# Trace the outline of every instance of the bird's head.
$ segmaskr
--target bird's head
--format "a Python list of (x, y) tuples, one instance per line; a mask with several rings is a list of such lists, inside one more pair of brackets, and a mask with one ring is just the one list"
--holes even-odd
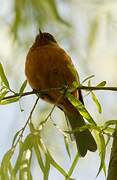
[(37, 46), (41, 46), (46, 45), (52, 43), (57, 43), (57, 42), (53, 36), (49, 33), (45, 32), (43, 32), (40, 30), (39, 29), (39, 33), (36, 37), (35, 42)]

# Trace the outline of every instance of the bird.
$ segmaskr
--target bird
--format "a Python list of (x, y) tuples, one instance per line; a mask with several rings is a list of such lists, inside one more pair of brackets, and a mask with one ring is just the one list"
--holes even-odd
[[(79, 76), (77, 71), (74, 66), (72, 60), (66, 51), (62, 48), (60, 46), (54, 36), (47, 32), (42, 32), (40, 29), (39, 32), (36, 37), (34, 42), (28, 52), (26, 57), (25, 68), (25, 72), (27, 80), (33, 90), (40, 91), (48, 90), (46, 93), (41, 96), (42, 99), (50, 103), (54, 104), (64, 112), (67, 117), (72, 130), (73, 130), (82, 126), (86, 125), (86, 123), (82, 116), (79, 112), (70, 102), (64, 94), (60, 89), (60, 87), (64, 87), (66, 86), (70, 88), (72, 86), (73, 82), (78, 82), (76, 83), (80, 84)], [(86, 155), (88, 150), (94, 152), (97, 150), (97, 145), (94, 138), (91, 133), (87, 128), (86, 130), (85, 130), (81, 132), (73, 132), (74, 138), (75, 139), (78, 151), (81, 157), (83, 157)], [(79, 100), (84, 104), (83, 98), (82, 95), (81, 90), (75, 90), (72, 94), (73, 96)]]

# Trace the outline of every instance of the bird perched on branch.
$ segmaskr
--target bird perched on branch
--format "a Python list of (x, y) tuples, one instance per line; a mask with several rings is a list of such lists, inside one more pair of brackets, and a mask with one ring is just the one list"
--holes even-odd
[[(85, 122), (82, 116), (74, 106), (70, 103), (66, 97), (62, 95), (61, 91), (59, 89), (57, 90), (58, 87), (62, 87), (66, 85), (70, 87), (74, 81), (77, 81), (77, 83), (81, 83), (79, 81), (79, 77), (74, 66), (70, 57), (65, 51), (65, 50), (61, 48), (54, 37), (50, 34), (46, 32), (41, 33), (43, 32), (40, 31), (35, 40), (35, 41), (29, 51), (26, 59), (25, 70), (26, 75), (29, 83), (33, 90), (42, 90), (51, 89), (47, 93), (42, 96), (44, 100), (57, 105), (60, 109), (62, 109), (67, 116), (72, 129), (85, 125)], [(78, 150), (81, 156), (85, 156), (88, 150), (95, 152), (97, 148), (97, 146), (94, 139), (89, 130), (86, 130), (82, 132), (74, 132), (74, 135), (76, 142)], [(83, 103), (82, 95), (80, 90), (77, 90), (72, 94), (76, 97)]]

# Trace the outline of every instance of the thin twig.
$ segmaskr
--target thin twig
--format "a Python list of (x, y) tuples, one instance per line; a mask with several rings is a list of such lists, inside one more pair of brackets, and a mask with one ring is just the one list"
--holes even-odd
[(38, 95), (38, 98), (36, 100), (32, 109), (26, 122), (24, 126), (21, 130), (21, 132), (15, 144), (12, 145), (12, 148), (16, 149), (15, 148), (19, 142), (22, 137), (24, 132), (26, 128), (29, 123), (29, 122), (31, 119), (33, 113), (37, 104), (40, 97)]
[(76, 89), (89, 90), (89, 91), (92, 90), (106, 90), (113, 91), (117, 91), (117, 87), (109, 87), (95, 86), (80, 86)]
[(49, 118), (50, 116), (51, 118), (52, 113), (57, 105), (58, 101), (59, 102), (63, 95), (62, 95), (58, 97), (57, 100), (53, 106), (50, 112), (47, 117), (46, 117), (44, 121), (42, 121), (39, 125), (41, 128), (42, 130), (42, 128), (45, 124)]

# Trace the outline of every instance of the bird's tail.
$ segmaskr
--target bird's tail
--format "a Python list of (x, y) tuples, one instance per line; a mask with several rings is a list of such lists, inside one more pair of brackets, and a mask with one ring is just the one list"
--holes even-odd
[[(81, 156), (84, 157), (86, 155), (87, 151), (88, 150), (93, 152), (96, 151), (97, 147), (96, 143), (90, 131), (87, 128), (87, 130), (80, 132), (75, 132), (74, 135), (76, 142), (78, 150)], [(80, 127), (86, 124), (85, 123), (85, 122), (83, 118), (77, 110), (76, 111), (76, 108), (74, 112), (68, 111), (66, 113), (67, 116), (72, 129), (74, 129), (78, 127)]]

